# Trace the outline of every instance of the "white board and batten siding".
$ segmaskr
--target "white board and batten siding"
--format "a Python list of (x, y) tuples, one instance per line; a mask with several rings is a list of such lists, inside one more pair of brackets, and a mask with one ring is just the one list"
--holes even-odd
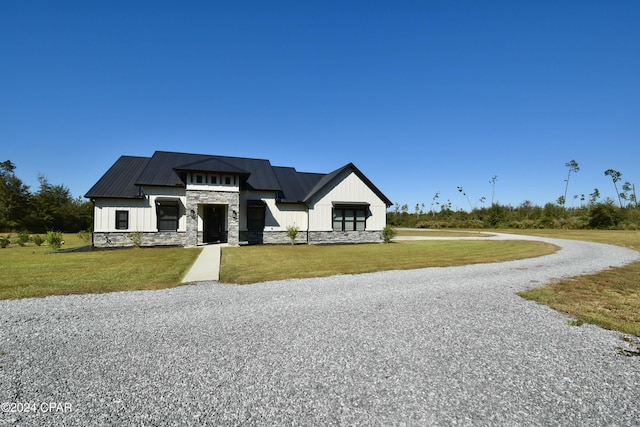
[[(182, 210), (186, 204), (186, 198), (184, 189), (178, 188), (163, 188), (144, 187), (145, 197), (140, 199), (119, 199), (111, 198), (107, 199), (103, 198), (96, 200), (94, 212), (94, 232), (157, 232), (156, 198), (180, 198)], [(116, 211), (129, 211), (129, 228), (125, 230), (116, 229)], [(178, 231), (186, 231), (186, 219), (183, 211), (178, 223)]]
[(247, 230), (246, 216), (247, 200), (260, 200), (265, 203), (266, 208), (265, 217), (265, 226), (264, 231), (286, 231), (289, 226), (296, 226), (301, 231), (307, 231), (307, 219), (306, 206), (302, 204), (277, 204), (276, 199), (276, 193), (272, 191), (265, 191), (261, 192), (255, 191), (241, 192), (240, 203), (241, 207), (240, 214), (240, 228), (242, 232)]
[(371, 216), (366, 219), (366, 230), (371, 231), (378, 231), (383, 229), (386, 224), (386, 205), (354, 172), (350, 172), (343, 177), (339, 177), (339, 182), (334, 186), (328, 186), (325, 191), (319, 194), (311, 201), (309, 211), (309, 224), (310, 231), (331, 231), (333, 227), (333, 219), (332, 217), (334, 202), (355, 203), (368, 203)]

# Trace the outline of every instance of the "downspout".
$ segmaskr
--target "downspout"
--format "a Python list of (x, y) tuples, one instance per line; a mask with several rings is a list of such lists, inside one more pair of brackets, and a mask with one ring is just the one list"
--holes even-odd
[(310, 243), (310, 232), (309, 227), (310, 229), (309, 207), (307, 203), (306, 208), (307, 219), (306, 236), (306, 242), (308, 246)]
[(95, 247), (95, 215), (96, 203), (95, 199), (91, 199), (92, 205), (93, 205), (92, 212), (92, 224), (91, 243), (92, 247)]

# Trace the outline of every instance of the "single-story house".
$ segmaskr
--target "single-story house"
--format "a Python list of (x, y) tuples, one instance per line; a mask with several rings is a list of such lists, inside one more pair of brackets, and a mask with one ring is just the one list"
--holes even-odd
[(386, 210), (392, 203), (354, 164), (350, 163), (328, 174), (299, 172), (291, 167), (272, 166), (269, 160), (157, 151), (150, 157), (121, 156), (85, 195), (94, 202), (93, 243), (96, 247), (131, 246), (136, 238), (144, 246), (166, 245), (191, 247), (207, 243), (226, 242), (232, 245), (290, 243), (287, 233), (288, 227), (297, 227), (299, 231), (296, 242), (313, 244), (379, 242), (386, 223)]

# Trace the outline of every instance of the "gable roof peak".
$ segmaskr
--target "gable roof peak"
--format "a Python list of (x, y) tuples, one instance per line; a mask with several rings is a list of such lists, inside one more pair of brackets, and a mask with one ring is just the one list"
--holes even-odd
[(312, 197), (335, 180), (345, 171), (349, 170), (356, 174), (359, 178), (361, 180), (389, 207), (393, 205), (393, 204), (370, 180), (351, 162), (325, 175), (309, 192), (304, 199), (304, 203), (309, 202)]

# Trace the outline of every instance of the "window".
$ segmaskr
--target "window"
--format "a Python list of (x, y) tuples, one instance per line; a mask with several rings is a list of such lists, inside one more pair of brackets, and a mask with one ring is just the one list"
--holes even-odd
[(232, 181), (231, 182), (231, 178), (230, 176), (226, 176), (225, 175), (224, 180), (225, 185), (231, 185)]
[(335, 207), (333, 211), (333, 231), (365, 231), (366, 216), (367, 208), (363, 206), (355, 206), (353, 207)]
[(206, 183), (206, 176), (202, 174), (198, 174), (192, 173), (190, 179), (191, 183), (200, 184)]
[(157, 224), (158, 231), (177, 231), (178, 226), (179, 212), (178, 204), (174, 202), (162, 202), (157, 204), (157, 218), (158, 226)]
[(216, 175), (210, 175), (209, 178), (209, 182), (212, 184), (217, 184), (218, 180)]
[(129, 212), (127, 211), (118, 210), (117, 212), (116, 210), (116, 224), (115, 228), (119, 230), (125, 230), (129, 228), (128, 222)]
[(265, 226), (265, 215), (266, 211), (264, 203), (260, 202), (253, 202), (249, 201), (247, 208), (247, 229), (250, 231), (263, 231)]

